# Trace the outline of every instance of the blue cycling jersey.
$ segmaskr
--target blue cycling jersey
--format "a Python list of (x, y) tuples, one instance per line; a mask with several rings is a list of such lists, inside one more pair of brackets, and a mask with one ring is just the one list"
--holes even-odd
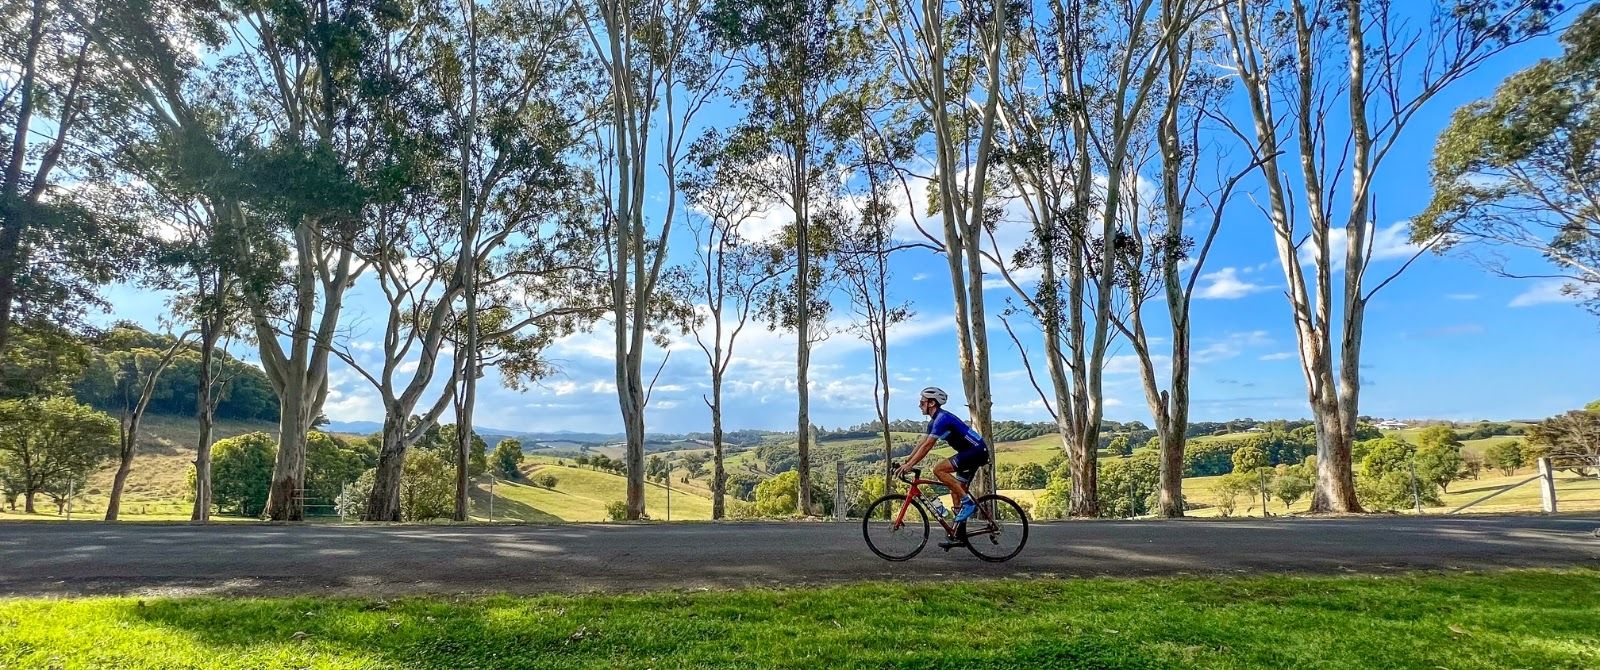
[(987, 446), (981, 435), (961, 420), (946, 410), (940, 409), (931, 419), (928, 425), (928, 434), (943, 440), (959, 453), (965, 453), (986, 450)]

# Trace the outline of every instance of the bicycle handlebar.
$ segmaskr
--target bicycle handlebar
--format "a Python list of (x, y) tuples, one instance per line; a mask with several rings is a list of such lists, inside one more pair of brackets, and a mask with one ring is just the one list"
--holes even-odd
[[(897, 476), (901, 481), (911, 485), (914, 479), (921, 479), (920, 472), (921, 474), (921, 468), (914, 468), (910, 470), (912, 476), (909, 480), (905, 473), (899, 473)], [(890, 463), (898, 469), (898, 465)]]

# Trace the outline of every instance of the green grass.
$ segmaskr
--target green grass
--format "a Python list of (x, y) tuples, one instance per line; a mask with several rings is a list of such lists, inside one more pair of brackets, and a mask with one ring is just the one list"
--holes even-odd
[(0, 600), (0, 667), (17, 668), (941, 668), (1595, 668), (1600, 661), (1600, 571), (1575, 570), (1339, 577), (1289, 577), (1042, 580), (903, 585), (873, 584), (821, 589), (623, 596), (360, 599), (156, 599)]
[[(570, 465), (564, 466), (553, 465), (540, 458), (538, 464), (524, 470), (534, 477), (550, 474), (557, 478), (557, 484), (552, 490), (523, 483), (497, 482), (495, 486), (495, 519), (500, 520), (517, 520), (543, 522), (606, 521), (606, 503), (626, 499), (626, 479), (620, 476)], [(707, 520), (711, 518), (711, 500), (693, 491), (683, 490), (675, 484), (672, 494), (672, 520)], [(652, 482), (646, 486), (646, 513), (653, 519), (665, 521), (667, 492), (665, 486)], [(474, 492), (473, 516), (487, 520), (487, 489), (480, 484)]]

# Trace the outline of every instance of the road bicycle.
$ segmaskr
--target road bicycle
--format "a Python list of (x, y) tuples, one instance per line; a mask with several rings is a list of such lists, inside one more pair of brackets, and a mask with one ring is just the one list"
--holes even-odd
[(932, 491), (924, 493), (922, 487), (943, 486), (939, 481), (921, 479), (921, 469), (913, 469), (911, 478), (901, 473), (898, 478), (909, 486), (904, 494), (886, 494), (869, 505), (863, 519), (863, 535), (870, 549), (881, 558), (891, 561), (905, 561), (917, 555), (926, 545), (931, 529), (930, 516), (944, 529), (947, 539), (938, 545), (947, 551), (957, 546), (964, 546), (980, 559), (991, 562), (1007, 561), (1020, 553), (1028, 538), (1028, 520), (1020, 505), (1005, 496), (991, 494), (976, 498), (977, 512), (965, 522), (953, 524), (944, 515), (933, 512), (944, 508)]

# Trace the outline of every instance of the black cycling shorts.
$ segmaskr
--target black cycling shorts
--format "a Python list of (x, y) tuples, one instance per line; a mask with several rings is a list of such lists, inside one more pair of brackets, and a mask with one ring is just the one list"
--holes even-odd
[(987, 448), (959, 452), (949, 459), (956, 477), (964, 483), (970, 483), (979, 468), (986, 465), (990, 462), (989, 452)]

